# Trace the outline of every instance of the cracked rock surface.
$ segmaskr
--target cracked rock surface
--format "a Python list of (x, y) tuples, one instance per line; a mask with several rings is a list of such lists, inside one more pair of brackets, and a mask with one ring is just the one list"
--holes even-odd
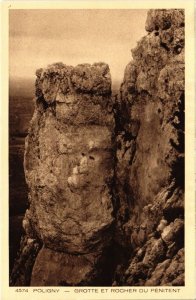
[[(27, 235), (31, 238), (40, 240), (43, 246), (36, 260), (32, 275), (32, 285), (38, 285), (53, 284), (57, 285), (68, 280), (62, 277), (58, 282), (50, 280), (50, 274), (48, 270), (48, 279), (41, 280), (36, 276), (42, 272), (47, 274), (46, 270), (51, 268), (47, 265), (42, 263), (45, 258), (50, 256), (49, 252), (53, 250), (53, 266), (55, 263), (57, 273), (61, 266), (60, 262), (66, 261), (70, 255), (81, 255), (72, 257), (75, 265), (80, 256), (80, 263), (83, 269), (80, 273), (72, 271), (76, 278), (72, 278), (71, 284), (78, 284), (86, 279), (86, 272), (91, 272), (95, 263), (103, 250), (110, 245), (111, 235), (111, 228), (113, 221), (112, 211), (111, 186), (113, 175), (113, 134), (114, 120), (111, 111), (111, 82), (108, 64), (99, 63), (92, 65), (80, 65), (74, 68), (60, 64), (54, 64), (45, 69), (37, 71), (35, 109), (25, 147), (25, 159), (24, 164), (26, 180), (29, 188), (29, 208), (26, 212), (23, 224)], [(84, 257), (92, 253), (92, 263)], [(72, 265), (65, 265), (64, 273), (68, 272)], [(38, 273), (34, 270), (40, 269)]]
[[(184, 245), (184, 145), (184, 15), (183, 10), (149, 10), (145, 27), (149, 33), (139, 41), (137, 47), (132, 50), (133, 60), (127, 65), (117, 104), (116, 113), (117, 162), (115, 175), (117, 196), (116, 201), (116, 240), (127, 247), (132, 248), (132, 253), (125, 269), (124, 273), (118, 274), (118, 278), (122, 276), (119, 282), (114, 281), (114, 285), (183, 285), (184, 281), (183, 249)], [(163, 274), (163, 269), (167, 274), (176, 267), (175, 275), (167, 276)], [(180, 264), (176, 263), (180, 259)]]

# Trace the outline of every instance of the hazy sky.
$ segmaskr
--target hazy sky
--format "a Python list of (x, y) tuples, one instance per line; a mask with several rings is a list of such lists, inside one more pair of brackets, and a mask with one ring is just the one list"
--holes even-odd
[(116, 81), (122, 80), (125, 67), (131, 59), (131, 49), (135, 47), (139, 39), (145, 35), (145, 23), (147, 11), (145, 10), (86, 10), (67, 10), (67, 9), (53, 10), (43, 9), (29, 10), (10, 10), (9, 20), (10, 28), (9, 48), (10, 50), (10, 73), (11, 77), (33, 77), (37, 68), (43, 67), (55, 62), (62, 62), (66, 64), (75, 66), (80, 63), (84, 63), (105, 62), (109, 64), (113, 80)]

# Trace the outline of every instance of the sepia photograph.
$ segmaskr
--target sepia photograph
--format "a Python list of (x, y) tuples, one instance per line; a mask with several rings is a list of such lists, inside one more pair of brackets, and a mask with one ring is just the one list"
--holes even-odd
[(18, 10), (9, 11), (9, 147), (10, 225), (9, 230), (10, 286), (184, 286), (184, 28), (185, 24), (184, 11), (180, 9), (121, 10)]
[[(187, 184), (187, 159), (188, 138), (187, 121), (190, 115), (186, 107), (189, 100), (192, 108), (192, 96), (187, 87), (187, 65), (191, 66), (187, 57), (187, 39), (185, 34), (189, 12), (182, 6), (163, 7), (143, 6), (110, 8), (83, 6), (57, 7), (38, 6), (9, 6), (8, 13), (8, 191), (8, 285), (19, 297), (18, 292), (31, 293), (33, 298), (42, 293), (59, 293), (62, 287), (68, 298), (53, 297), (47, 299), (92, 299), (92, 293), (104, 294), (98, 299), (133, 299), (135, 293), (141, 293), (140, 300), (150, 292), (165, 299), (183, 299), (179, 296), (185, 287), (193, 282), (187, 282), (187, 248), (196, 246), (188, 244), (186, 235), (188, 228), (193, 232), (196, 228), (186, 222), (192, 219), (191, 204), (187, 210), (188, 187), (192, 191), (194, 186)], [(71, 298), (71, 290), (76, 294)]]

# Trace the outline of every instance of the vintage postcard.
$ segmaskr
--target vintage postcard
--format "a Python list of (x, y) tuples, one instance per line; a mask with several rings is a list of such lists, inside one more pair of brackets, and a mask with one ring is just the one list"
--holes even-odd
[(196, 299), (195, 285), (195, 72), (194, 1), (134, 1), (98, 1), (1, 1), (1, 66), (2, 89), (1, 114), (1, 147), (2, 151), (1, 164), (2, 205), (1, 222), (2, 236), (1, 267), (1, 300), (20, 299), (90, 300), (163, 299)]

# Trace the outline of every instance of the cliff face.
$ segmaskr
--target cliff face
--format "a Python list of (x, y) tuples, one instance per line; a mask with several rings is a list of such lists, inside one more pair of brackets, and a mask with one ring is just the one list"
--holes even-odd
[(133, 252), (129, 265), (122, 279), (122, 284), (135, 285), (183, 285), (183, 249), (184, 183), (184, 18), (183, 11), (177, 10), (150, 10), (145, 24), (148, 35), (141, 39), (136, 48), (132, 50), (133, 60), (126, 66), (124, 80), (121, 87), (116, 116), (117, 145), (116, 188), (118, 196), (118, 208), (117, 212), (118, 230), (117, 239), (122, 241), (131, 247)]
[(108, 64), (100, 63), (90, 65), (86, 64), (72, 67), (61, 64), (55, 64), (37, 71), (35, 109), (25, 147), (25, 175), (29, 190), (29, 206), (23, 221), (25, 235), (21, 243), (21, 250), (11, 276), (11, 285), (53, 286), (60, 285), (184, 285), (184, 254), (183, 250), (184, 202), (184, 16), (182, 10), (150, 10), (146, 22), (147, 34), (132, 52), (133, 59), (127, 66), (118, 97), (114, 100), (111, 94), (111, 81)]

